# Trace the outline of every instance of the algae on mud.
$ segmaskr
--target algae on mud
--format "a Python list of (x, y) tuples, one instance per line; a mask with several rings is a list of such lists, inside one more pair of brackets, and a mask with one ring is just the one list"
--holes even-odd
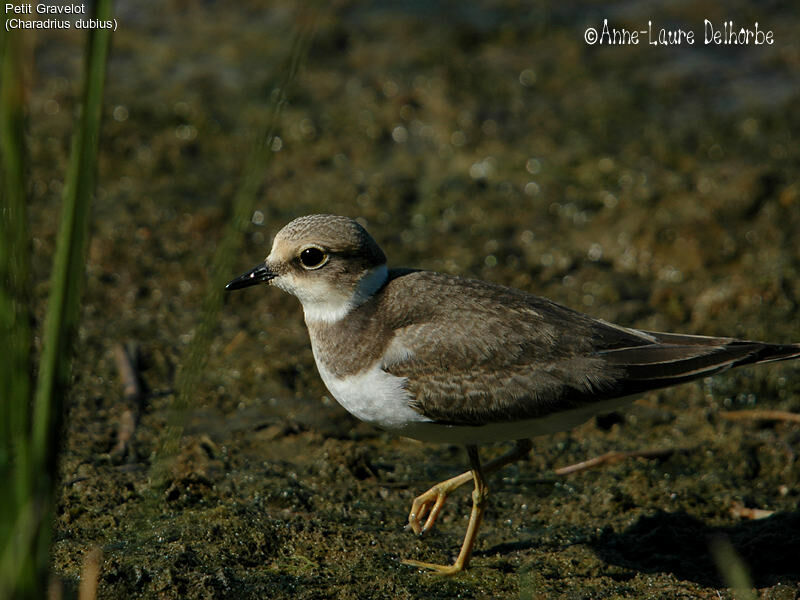
[[(422, 577), (398, 563), (397, 557), (447, 558), (463, 530), (468, 494), (452, 497), (435, 535), (419, 540), (403, 529), (409, 503), (418, 492), (464, 467), (462, 450), (395, 439), (355, 422), (329, 398), (315, 371), (298, 305), (278, 292), (230, 298), (221, 313), (203, 376), (190, 399), (181, 445), (165, 493), (158, 493), (148, 475), (170, 414), (175, 371), (198, 323), (208, 266), (226, 221), (253, 130), (262, 130), (278, 59), (285, 54), (294, 13), (293, 4), (248, 2), (235, 10), (214, 4), (146, 2), (119, 6), (121, 24), (110, 63), (100, 170), (72, 406), (67, 423), (53, 570), (75, 587), (83, 553), (103, 547), (99, 597), (451, 598), (584, 597), (730, 597), (711, 559), (706, 537), (727, 535), (763, 597), (794, 597), (800, 580), (797, 564), (798, 430), (789, 423), (731, 423), (718, 417), (726, 409), (761, 407), (800, 411), (800, 374), (795, 364), (746, 369), (644, 397), (630, 412), (535, 441), (533, 458), (494, 477), (490, 506), (470, 572), (452, 581)], [(406, 5), (336, 4), (323, 20), (290, 100), (235, 274), (262, 258), (277, 227), (302, 213), (329, 212), (364, 218), (394, 264), (448, 271), (522, 288), (602, 318), (636, 327), (789, 342), (800, 340), (800, 181), (796, 10), (738, 2), (728, 6), (737, 20), (754, 18), (776, 32), (770, 48), (587, 48), (581, 32), (600, 10), (596, 5), (528, 7), (511, 3)], [(52, 217), (66, 154), (76, 43), (68, 32), (53, 32), (38, 41), (30, 120), (32, 273), (43, 283), (55, 239)], [(113, 343), (136, 340), (143, 350), (142, 376), (150, 390), (129, 464), (116, 465), (105, 457), (114, 445), (121, 393), (111, 354)], [(638, 459), (564, 478), (553, 477), (551, 469), (607, 452), (653, 447), (693, 448), (658, 460)], [(654, 14), (690, 24), (720, 9), (704, 1)], [(735, 503), (776, 511), (769, 520), (742, 522), (728, 513)], [(635, 24), (651, 5), (633, 2), (608, 17)], [(33, 289), (35, 314), (41, 319), (45, 282)]]

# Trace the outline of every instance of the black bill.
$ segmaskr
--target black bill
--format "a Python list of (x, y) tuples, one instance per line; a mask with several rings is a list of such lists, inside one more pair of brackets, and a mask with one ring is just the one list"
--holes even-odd
[(240, 289), (262, 283), (266, 283), (278, 275), (271, 271), (262, 263), (251, 270), (230, 281), (226, 286), (225, 290), (230, 291)]

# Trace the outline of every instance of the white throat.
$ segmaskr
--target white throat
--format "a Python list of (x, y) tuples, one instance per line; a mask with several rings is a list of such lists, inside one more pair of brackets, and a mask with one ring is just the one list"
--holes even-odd
[(307, 290), (308, 294), (296, 289), (292, 292), (300, 299), (303, 306), (306, 323), (319, 322), (331, 324), (337, 322), (347, 315), (350, 311), (364, 303), (378, 290), (384, 285), (388, 277), (388, 270), (385, 264), (370, 269), (359, 281), (355, 290), (351, 295), (341, 294), (329, 289), (322, 293), (318, 293), (314, 290)]

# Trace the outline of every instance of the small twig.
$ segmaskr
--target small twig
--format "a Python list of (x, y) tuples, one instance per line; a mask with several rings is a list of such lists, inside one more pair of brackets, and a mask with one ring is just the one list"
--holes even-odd
[(115, 360), (123, 385), (123, 397), (128, 402), (138, 403), (142, 394), (141, 386), (133, 360), (128, 352), (121, 344), (117, 343), (114, 347)]
[(100, 572), (100, 568), (103, 556), (102, 551), (99, 547), (95, 547), (87, 553), (84, 557), (78, 594), (78, 600), (95, 600), (97, 596), (98, 583)]
[(112, 459), (119, 459), (128, 455), (138, 422), (143, 396), (142, 387), (135, 366), (135, 361), (120, 343), (114, 345), (114, 354), (117, 367), (123, 386), (123, 398), (128, 407), (120, 417), (117, 439), (117, 443), (110, 453)]
[(749, 508), (739, 503), (735, 503), (730, 510), (732, 516), (750, 520), (754, 520), (766, 518), (774, 514), (775, 511), (755, 508)]
[(674, 453), (680, 451), (686, 451), (686, 449), (670, 448), (665, 449), (628, 451), (613, 451), (594, 458), (560, 468), (554, 471), (556, 475), (566, 475), (585, 470), (602, 465), (611, 464), (630, 458), (657, 458), (669, 456)]
[(246, 340), (247, 336), (244, 330), (239, 330), (235, 335), (231, 341), (226, 345), (222, 352), (223, 355), (226, 356), (232, 353), (240, 344)]
[(63, 583), (61, 579), (57, 576), (51, 573), (50, 578), (48, 585), (47, 594), (47, 600), (63, 600)]
[(787, 411), (775, 410), (743, 410), (739, 411), (731, 411), (719, 413), (721, 417), (730, 420), (746, 420), (750, 419), (757, 420), (771, 420), (795, 422), (800, 423), (800, 414)]

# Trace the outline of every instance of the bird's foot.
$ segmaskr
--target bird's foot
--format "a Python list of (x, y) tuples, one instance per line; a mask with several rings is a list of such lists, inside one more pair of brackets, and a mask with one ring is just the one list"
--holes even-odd
[(401, 561), (404, 564), (422, 569), (428, 570), (432, 575), (447, 576), (452, 576), (461, 572), (465, 569), (465, 565), (461, 564), (457, 561), (452, 565), (443, 565), (413, 560), (405, 559)]
[(408, 519), (408, 524), (415, 534), (420, 535), (430, 530), (433, 526), (447, 498), (448, 494), (447, 490), (442, 489), (442, 484), (438, 484), (426, 492), (415, 498), (412, 504)]
[(435, 485), (427, 491), (414, 499), (408, 519), (408, 526), (418, 535), (425, 533), (431, 529), (436, 521), (442, 509), (447, 498), (454, 490), (472, 479), (472, 472), (468, 471)]

